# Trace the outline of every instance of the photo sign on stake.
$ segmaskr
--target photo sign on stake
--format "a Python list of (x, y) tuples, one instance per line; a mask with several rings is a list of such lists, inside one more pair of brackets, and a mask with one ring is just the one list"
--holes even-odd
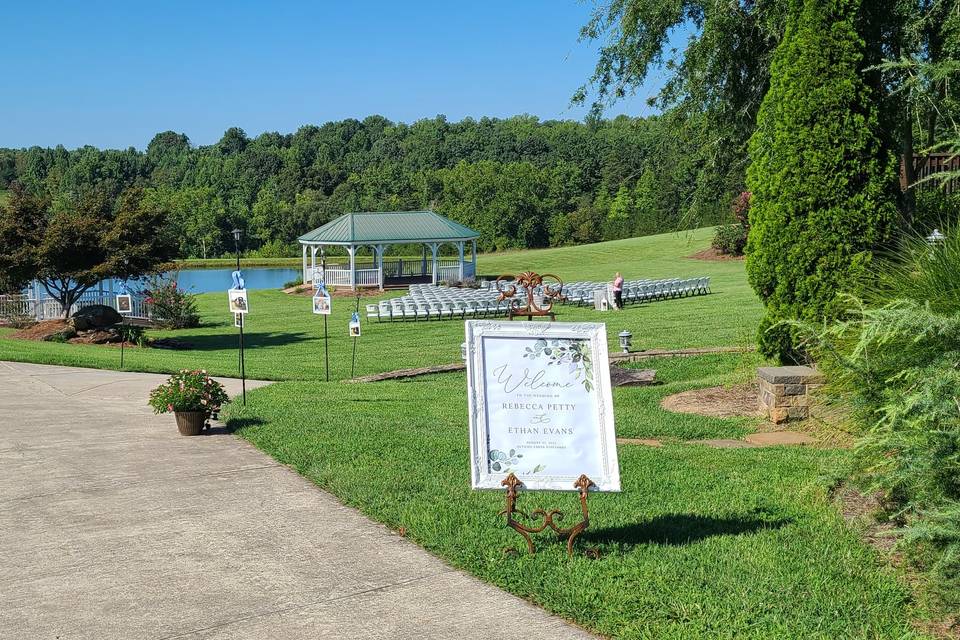
[(230, 289), (228, 293), (229, 309), (231, 313), (238, 314), (245, 314), (249, 312), (249, 306), (246, 289)]
[(471, 443), (471, 480), (474, 489), (502, 489), (502, 481), (513, 472), (527, 489), (576, 490), (574, 483), (582, 473), (589, 477), (600, 491), (620, 491), (620, 487), (605, 325), (601, 323), (507, 322), (472, 320), (466, 322), (468, 396)]
[(116, 307), (119, 314), (124, 315), (128, 315), (132, 313), (132, 296), (129, 294), (118, 294), (116, 297)]
[(318, 284), (318, 285), (312, 300), (313, 313), (321, 315), (330, 315), (332, 310), (331, 297), (323, 283)]

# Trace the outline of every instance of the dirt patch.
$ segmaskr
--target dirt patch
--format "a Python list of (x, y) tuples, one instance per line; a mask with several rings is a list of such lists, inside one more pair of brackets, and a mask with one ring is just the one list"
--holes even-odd
[(22, 339), (43, 341), (52, 335), (62, 332), (67, 326), (67, 322), (63, 320), (48, 320), (39, 322), (29, 327), (16, 331), (11, 337)]
[(731, 387), (720, 386), (694, 390), (680, 393), (665, 397), (661, 402), (661, 407), (666, 410), (677, 413), (691, 413), (711, 417), (758, 417), (762, 415), (758, 406), (758, 390), (755, 382)]
[(895, 524), (888, 522), (878, 522), (874, 516), (882, 508), (880, 494), (864, 494), (849, 485), (844, 484), (833, 492), (833, 497), (838, 505), (845, 520), (849, 523), (864, 528), (862, 536), (871, 546), (889, 553), (894, 547), (896, 540), (892, 533), (896, 528)]
[(721, 253), (713, 248), (708, 248), (691, 255), (687, 257), (691, 259), (709, 261), (744, 261), (744, 256), (734, 256)]

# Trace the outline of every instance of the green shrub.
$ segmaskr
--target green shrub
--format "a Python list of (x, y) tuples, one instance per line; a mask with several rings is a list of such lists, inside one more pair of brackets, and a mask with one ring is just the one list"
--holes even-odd
[(949, 194), (938, 188), (925, 188), (915, 193), (915, 210), (912, 222), (914, 229), (920, 234), (927, 234), (934, 228), (942, 229), (955, 226), (960, 222), (960, 192)]
[(749, 213), (752, 196), (751, 192), (745, 190), (732, 201), (731, 212), (737, 223), (717, 227), (711, 246), (722, 254), (736, 256), (743, 256), (749, 232)]
[[(942, 241), (932, 245), (925, 235), (912, 235), (902, 238), (897, 251), (879, 264), (880, 277), (867, 296), (875, 305), (905, 298), (929, 305), (932, 311), (945, 314), (960, 313), (960, 225), (940, 227), (944, 237)], [(928, 233), (925, 228), (921, 233)]]
[(717, 227), (711, 246), (721, 254), (736, 256), (742, 255), (747, 241), (747, 233), (745, 228), (739, 224), (729, 224)]
[(165, 328), (176, 329), (195, 327), (199, 325), (199, 316), (194, 295), (179, 288), (175, 279), (164, 278), (156, 279), (146, 291), (146, 303), (151, 306), (152, 318), (157, 325)]
[(892, 156), (880, 140), (876, 99), (863, 80), (864, 46), (853, 25), (860, 7), (856, 0), (795, 1), (783, 39), (773, 56), (770, 87), (761, 105), (750, 147), (751, 162), (746, 182), (753, 195), (746, 263), (749, 281), (767, 308), (760, 326), (759, 344), (762, 354), (788, 362), (803, 359), (796, 328), (782, 320), (797, 319), (817, 320), (837, 316), (842, 306), (836, 301), (837, 292), (850, 290), (868, 274), (874, 250), (888, 241), (896, 212), (892, 190), (895, 185)]
[(281, 288), (286, 289), (299, 286), (304, 284), (302, 276), (301, 276), (293, 280), (288, 281), (283, 284)]
[(138, 325), (126, 324), (117, 325), (117, 329), (124, 341), (142, 347), (148, 343), (144, 327)]
[(960, 398), (960, 316), (938, 314), (923, 303), (901, 299), (877, 308), (855, 308), (848, 319), (835, 323), (819, 333), (811, 345), (821, 367), (827, 374), (832, 394), (849, 408), (853, 429), (858, 438), (853, 459), (855, 482), (866, 490), (882, 494), (883, 518), (900, 527), (901, 547), (918, 566), (930, 572), (934, 589), (948, 606), (960, 605)]

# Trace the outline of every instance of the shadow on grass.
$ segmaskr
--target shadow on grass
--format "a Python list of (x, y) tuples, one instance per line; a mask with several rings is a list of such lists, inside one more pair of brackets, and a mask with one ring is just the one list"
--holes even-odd
[(659, 516), (645, 522), (615, 527), (588, 529), (583, 535), (584, 542), (596, 544), (611, 544), (629, 547), (646, 544), (655, 544), (673, 546), (680, 546), (694, 543), (704, 539), (716, 536), (733, 535), (778, 529), (791, 523), (791, 519), (773, 518), (768, 514), (757, 512), (735, 517), (716, 517), (691, 514), (668, 514)]
[[(184, 346), (173, 350), (178, 351), (211, 351), (238, 348), (238, 331), (234, 329), (228, 332), (211, 334), (173, 336), (174, 340), (180, 342)], [(274, 346), (282, 346), (315, 339), (317, 337), (304, 333), (244, 332), (244, 343), (246, 348)]]
[(239, 417), (237, 418), (229, 418), (224, 425), (213, 427), (206, 432), (210, 435), (219, 435), (235, 433), (241, 431), (245, 428), (259, 426), (267, 423), (259, 417)]

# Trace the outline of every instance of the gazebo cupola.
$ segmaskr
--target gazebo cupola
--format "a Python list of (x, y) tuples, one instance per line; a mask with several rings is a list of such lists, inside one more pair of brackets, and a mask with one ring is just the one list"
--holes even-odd
[[(479, 233), (432, 211), (408, 211), (404, 212), (361, 212), (347, 213), (330, 222), (299, 237), (299, 241), (303, 248), (303, 281), (309, 283), (321, 278), (328, 286), (357, 288), (362, 287), (382, 287), (386, 284), (407, 284), (417, 282), (438, 282), (444, 280), (461, 280), (476, 276), (476, 243)], [(421, 245), (420, 257), (390, 258), (385, 260), (384, 253), (389, 247), (399, 245)], [(346, 251), (348, 260), (333, 262), (326, 257), (328, 247), (341, 247)], [(440, 250), (443, 244), (453, 245), (457, 250), (457, 258), (440, 258)], [(365, 247), (370, 249), (370, 255), (362, 259), (358, 254)], [(470, 242), (470, 260), (466, 259), (466, 244)]]

